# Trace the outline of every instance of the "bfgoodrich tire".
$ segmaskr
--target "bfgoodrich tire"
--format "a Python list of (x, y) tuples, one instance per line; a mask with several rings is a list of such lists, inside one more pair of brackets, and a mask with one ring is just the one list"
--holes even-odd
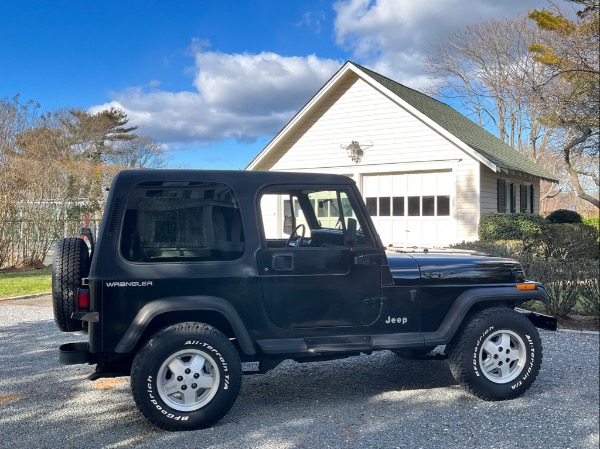
[(167, 430), (191, 430), (208, 427), (218, 421), (231, 409), (238, 395), (242, 379), (241, 363), (237, 352), (228, 339), (220, 332), (211, 326), (201, 323), (187, 322), (173, 325), (155, 334), (137, 354), (132, 365), (131, 382), (133, 397), (141, 413), (154, 425)]
[(487, 400), (503, 400), (518, 397), (528, 390), (538, 375), (542, 360), (542, 351), (541, 342), (537, 330), (527, 318), (511, 309), (503, 308), (494, 308), (484, 310), (473, 317), (459, 332), (449, 346), (448, 355), (450, 369), (457, 382), (477, 397)]
[(88, 275), (89, 265), (89, 258), (88, 247), (82, 238), (65, 238), (59, 240), (55, 249), (52, 267), (52, 288), (53, 308), (55, 321), (61, 331), (66, 332), (74, 332), (82, 329), (83, 322), (79, 320), (75, 320), (71, 319), (71, 314), (76, 311), (77, 293), (83, 278)]

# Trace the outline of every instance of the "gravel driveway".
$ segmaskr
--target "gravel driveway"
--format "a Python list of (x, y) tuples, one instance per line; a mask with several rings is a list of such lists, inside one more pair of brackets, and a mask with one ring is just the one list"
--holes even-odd
[(199, 431), (172, 433), (156, 430), (138, 413), (130, 393), (128, 378), (104, 379), (91, 383), (84, 378), (94, 369), (86, 365), (60, 366), (57, 361), (58, 344), (86, 338), (59, 332), (53, 321), (49, 298), (0, 302), (0, 448), (76, 448), (168, 447), (240, 449), (245, 448), (512, 448), (599, 448), (599, 337), (594, 335), (541, 332), (545, 353), (540, 377), (525, 396), (515, 400), (495, 403), (478, 400), (463, 391), (455, 384), (444, 361), (403, 360), (389, 351), (337, 361), (302, 364), (286, 362), (267, 374), (244, 377), (240, 395), (231, 412), (213, 428)]

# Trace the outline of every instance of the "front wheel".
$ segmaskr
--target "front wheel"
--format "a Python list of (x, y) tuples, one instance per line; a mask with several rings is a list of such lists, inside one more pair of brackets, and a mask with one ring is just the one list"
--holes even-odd
[(159, 427), (168, 430), (191, 430), (208, 427), (223, 417), (233, 405), (240, 389), (242, 376), (240, 359), (234, 347), (223, 334), (211, 326), (201, 323), (190, 322), (176, 324), (159, 332), (139, 351), (134, 360), (131, 373), (131, 383), (134, 399), (139, 409), (148, 420)]
[(535, 327), (527, 318), (511, 309), (501, 308), (491, 308), (483, 311), (474, 316), (468, 324), (461, 329), (449, 346), (448, 357), (451, 372), (459, 384), (478, 397), (487, 400), (503, 400), (520, 396), (532, 385), (540, 370), (542, 359), (542, 349), (539, 335)]

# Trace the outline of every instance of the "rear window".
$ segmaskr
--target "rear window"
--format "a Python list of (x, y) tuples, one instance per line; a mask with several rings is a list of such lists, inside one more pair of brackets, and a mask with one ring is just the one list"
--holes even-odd
[(244, 236), (240, 212), (234, 192), (229, 186), (219, 183), (185, 182), (148, 182), (137, 185), (128, 198), (121, 234), (120, 251), (125, 259), (134, 262), (226, 261), (240, 258), (244, 251)]

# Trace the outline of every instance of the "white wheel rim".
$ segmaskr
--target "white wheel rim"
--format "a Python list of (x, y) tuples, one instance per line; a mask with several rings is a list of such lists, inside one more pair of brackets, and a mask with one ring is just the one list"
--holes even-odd
[(491, 334), (482, 342), (478, 356), (479, 365), (484, 376), (492, 382), (499, 384), (504, 384), (512, 381), (519, 376), (526, 364), (527, 353), (527, 349), (523, 340), (519, 335), (512, 331), (508, 330), (500, 330)]
[(159, 369), (157, 377), (157, 390), (162, 400), (172, 409), (186, 412), (197, 410), (207, 405), (217, 393), (220, 381), (220, 376), (218, 368), (215, 362), (209, 355), (202, 351), (194, 349), (187, 349), (175, 353), (166, 359)]

